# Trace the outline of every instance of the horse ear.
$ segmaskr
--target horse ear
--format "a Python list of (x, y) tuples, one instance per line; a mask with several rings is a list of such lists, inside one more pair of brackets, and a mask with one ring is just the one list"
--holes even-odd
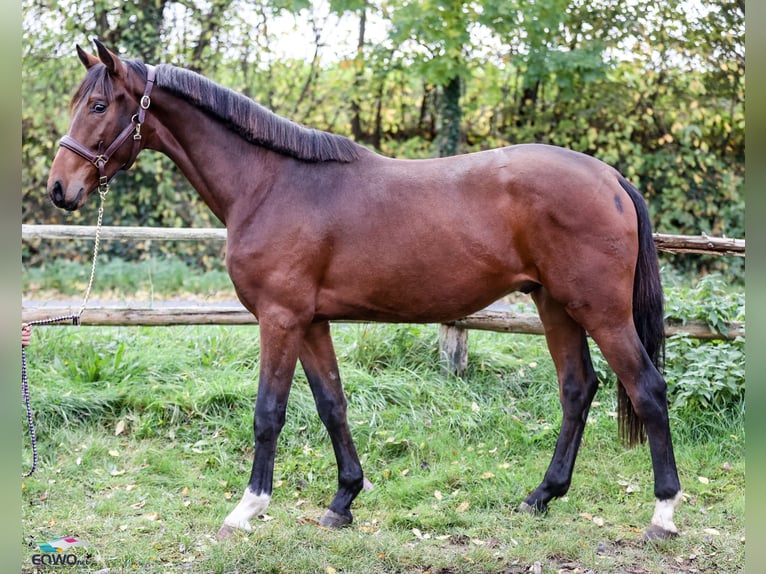
[(106, 67), (111, 76), (120, 76), (125, 66), (118, 56), (105, 47), (104, 44), (97, 39), (93, 39), (97, 48), (98, 56), (100, 60)]
[(89, 69), (93, 66), (99, 63), (99, 60), (94, 56), (86, 52), (78, 45), (76, 45), (77, 53), (80, 60), (87, 69)]

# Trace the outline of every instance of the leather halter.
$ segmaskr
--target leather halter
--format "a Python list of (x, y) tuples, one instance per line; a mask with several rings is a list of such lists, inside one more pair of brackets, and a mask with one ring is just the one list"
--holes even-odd
[[(102, 152), (100, 143), (98, 152), (94, 153), (86, 147), (68, 135), (63, 136), (59, 143), (60, 146), (68, 149), (79, 155), (91, 163), (97, 168), (99, 175), (99, 189), (106, 188), (110, 180), (121, 170), (126, 170), (130, 168), (140, 152), (141, 128), (144, 121), (146, 112), (151, 104), (150, 94), (154, 84), (156, 71), (154, 67), (147, 65), (147, 78), (145, 88), (139, 103), (139, 111), (131, 117), (131, 121), (107, 148)], [(111, 177), (106, 177), (105, 167), (112, 155), (133, 135), (133, 143), (131, 155), (127, 162), (117, 169)]]

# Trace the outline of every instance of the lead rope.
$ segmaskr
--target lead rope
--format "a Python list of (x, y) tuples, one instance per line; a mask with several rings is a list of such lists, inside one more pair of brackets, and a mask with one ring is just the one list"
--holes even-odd
[[(102, 181), (98, 188), (100, 199), (90, 276), (82, 304), (77, 313), (73, 314), (38, 320), (28, 322), (27, 325), (48, 325), (70, 320), (75, 325), (80, 325), (80, 318), (86, 307), (94, 280), (96, 264), (99, 249), (105, 198), (109, 190), (109, 183)], [(32, 450), (32, 463), (29, 471), (21, 474), (21, 478), (27, 478), (35, 472), (38, 462), (37, 440), (30, 399), (26, 365), (26, 349), (22, 346), (21, 359), (22, 363), (21, 372), (21, 384), (22, 398), (25, 405), (27, 422)]]

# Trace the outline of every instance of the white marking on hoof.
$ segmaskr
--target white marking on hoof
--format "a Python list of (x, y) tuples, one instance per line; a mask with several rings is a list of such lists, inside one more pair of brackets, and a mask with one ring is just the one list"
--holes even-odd
[(673, 515), (675, 510), (682, 500), (682, 493), (680, 490), (673, 499), (661, 500), (657, 499), (654, 513), (651, 520), (651, 524), (658, 527), (671, 534), (678, 534), (678, 530), (673, 521)]
[(225, 519), (220, 532), (226, 530), (226, 534), (230, 535), (229, 528), (244, 530), (251, 533), (252, 529), (249, 520), (253, 517), (263, 513), (270, 503), (271, 496), (267, 494), (255, 494), (247, 487), (244, 492), (241, 500), (231, 513)]

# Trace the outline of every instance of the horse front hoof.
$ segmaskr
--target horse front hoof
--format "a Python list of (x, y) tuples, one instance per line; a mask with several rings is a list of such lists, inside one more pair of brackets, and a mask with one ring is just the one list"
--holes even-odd
[(646, 530), (642, 539), (644, 541), (657, 541), (666, 540), (676, 536), (678, 536), (678, 532), (671, 531), (664, 528), (660, 526), (655, 524), (651, 524)]
[(319, 521), (320, 526), (335, 529), (350, 525), (353, 518), (351, 514), (347, 515), (342, 515), (328, 509)]
[(248, 522), (241, 527), (238, 527), (224, 522), (223, 524), (216, 534), (216, 538), (220, 541), (228, 539), (232, 537), (236, 531), (240, 530), (245, 532), (249, 532), (252, 530)]
[(223, 524), (216, 534), (216, 538), (220, 541), (228, 539), (232, 536), (236, 529), (228, 524)]

